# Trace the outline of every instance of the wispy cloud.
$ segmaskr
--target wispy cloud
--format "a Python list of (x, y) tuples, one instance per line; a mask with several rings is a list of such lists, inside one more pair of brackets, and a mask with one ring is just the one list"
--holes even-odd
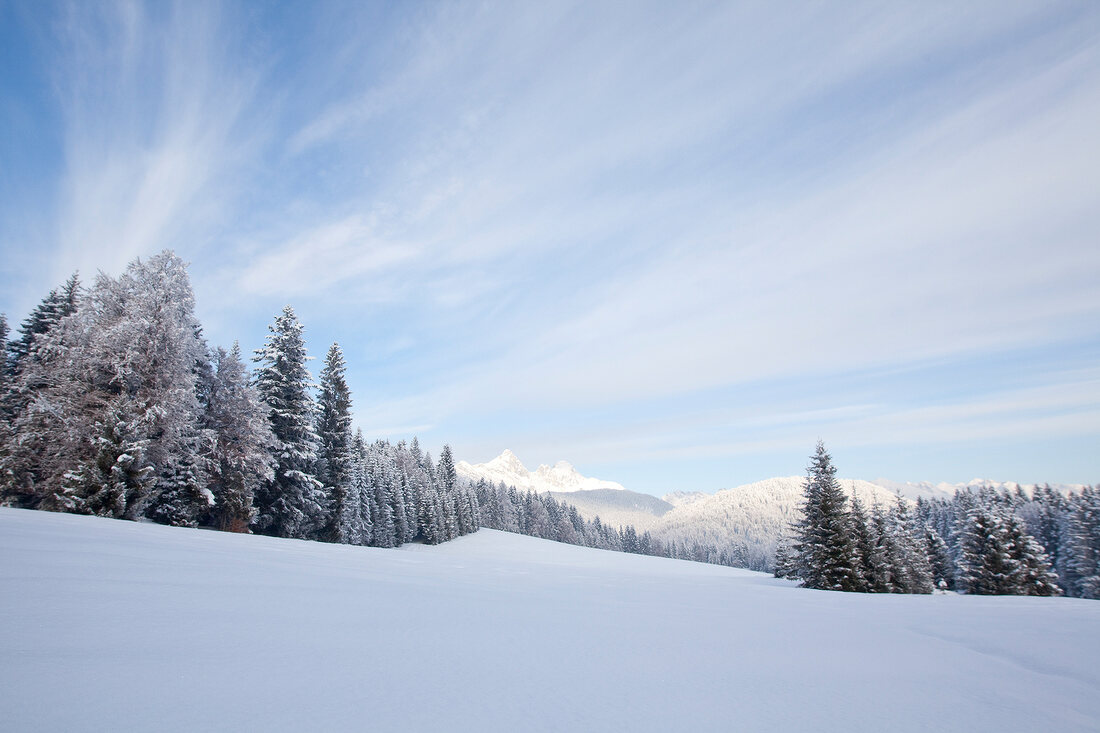
[(56, 265), (55, 278), (76, 267), (89, 274), (100, 268), (113, 272), (135, 257), (167, 246), (195, 252), (196, 248), (186, 237), (200, 237), (240, 189), (239, 169), (263, 131), (243, 128), (245, 111), (255, 91), (256, 74), (235, 63), (228, 46), (230, 37), (214, 5), (176, 3), (149, 8), (132, 3), (69, 4), (56, 29), (61, 53), (53, 73), (63, 113), (64, 166), (57, 212), (57, 246), (50, 258)]
[[(1068, 410), (1062, 399), (1097, 376), (1085, 359), (1076, 378), (1029, 372), (1029, 385), (971, 383), (968, 394), (946, 395), (934, 387), (993, 354), (1026, 360), (1048, 348), (1077, 365), (1075, 346), (1100, 342), (1097, 166), (1100, 162), (1100, 12), (1085, 4), (939, 6), (615, 5), (569, 2), (277, 7), (111, 4), (69, 6), (51, 33), (63, 155), (57, 186), (54, 282), (74, 267), (115, 269), (134, 256), (172, 245), (191, 261), (210, 336), (260, 341), (264, 321), (289, 299), (306, 318), (311, 339), (344, 343), (362, 424), (424, 427), (431, 439), (459, 441), (478, 461), (506, 446), (553, 446), (536, 459), (661, 456), (668, 460), (782, 451), (820, 430), (852, 446), (964, 435), (1093, 434), (1100, 406)], [(835, 375), (875, 375), (868, 385), (827, 391)], [(752, 397), (763, 382), (789, 385), (791, 393)], [(924, 384), (904, 373), (947, 364)], [(1024, 405), (1025, 386), (1049, 388)]]

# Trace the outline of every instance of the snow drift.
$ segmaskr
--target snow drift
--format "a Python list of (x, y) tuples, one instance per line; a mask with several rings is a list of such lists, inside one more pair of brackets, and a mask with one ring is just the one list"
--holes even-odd
[(444, 544), (385, 550), (222, 533), (0, 508), (0, 700), (7, 730), (142, 730), (755, 731), (1096, 730), (1100, 725), (1100, 602), (1055, 598), (862, 595), (807, 591), (757, 573), (716, 566), (594, 550), (485, 530)]

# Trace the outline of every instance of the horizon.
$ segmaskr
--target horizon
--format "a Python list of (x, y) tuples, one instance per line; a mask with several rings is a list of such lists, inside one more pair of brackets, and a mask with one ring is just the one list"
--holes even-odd
[[(861, 481), (877, 485), (890, 492), (896, 492), (896, 485), (906, 485), (914, 489), (924, 486), (936, 489), (955, 488), (962, 486), (995, 486), (1016, 485), (1024, 488), (1049, 484), (1056, 488), (1061, 487), (1081, 487), (1094, 485), (1089, 483), (1069, 482), (1020, 482), (1009, 479), (1000, 479), (984, 477), (973, 477), (967, 481), (947, 482), (921, 481), (901, 481), (884, 476), (869, 478), (838, 475), (837, 481)], [(704, 488), (691, 490), (671, 489), (664, 491), (642, 491), (629, 486), (622, 486), (620, 482), (598, 476), (592, 476), (576, 471), (584, 478), (593, 479), (606, 483), (617, 483), (627, 491), (646, 494), (660, 498), (677, 492), (713, 495), (721, 491), (740, 488), (774, 479), (805, 478), (805, 474), (777, 474), (748, 480), (736, 481), (709, 489)], [(538, 463), (533, 466), (506, 447), (501, 453), (488, 461), (477, 463), (461, 460), (455, 462), (477, 469), (510, 453), (520, 462), (525, 470), (532, 474), (543, 468), (556, 468), (563, 463), (573, 470), (578, 469), (566, 459), (559, 459), (553, 463)]]
[(478, 465), (511, 448), (528, 466), (568, 461), (581, 472), (644, 493), (714, 491), (772, 477), (802, 475), (818, 438), (824, 440), (841, 475), (960, 484), (978, 477), (1028, 484), (1096, 484), (1100, 479), (1100, 194), (1100, 5), (1083, 3), (980, 3), (966, 8), (725, 6), (438, 3), (291, 6), (16, 2), (0, 6), (0, 125), (0, 305), (13, 330), (48, 291), (78, 269), (85, 283), (170, 247), (189, 263), (199, 316), (211, 347), (239, 341), (246, 356), (263, 344), (269, 322), (289, 302), (304, 325), (314, 373), (333, 340), (344, 348), (357, 426), (370, 438), (419, 439), (433, 454), (449, 443), (457, 458)]

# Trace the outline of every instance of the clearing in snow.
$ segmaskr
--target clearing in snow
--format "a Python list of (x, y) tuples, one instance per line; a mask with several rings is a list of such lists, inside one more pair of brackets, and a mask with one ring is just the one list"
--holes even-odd
[(239, 535), (0, 508), (0, 701), (6, 730), (129, 730), (754, 731), (1100, 730), (1100, 602), (1060, 598), (860, 595), (811, 591), (756, 573), (710, 565), (594, 550), (486, 530), (440, 545), (387, 550)]

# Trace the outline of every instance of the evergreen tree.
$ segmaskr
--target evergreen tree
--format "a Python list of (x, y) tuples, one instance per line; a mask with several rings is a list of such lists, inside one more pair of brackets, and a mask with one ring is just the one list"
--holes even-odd
[(367, 464), (366, 446), (361, 430), (357, 430), (352, 443), (352, 480), (347, 505), (356, 509), (350, 516), (345, 518), (344, 530), (350, 544), (369, 545), (373, 537), (373, 528), (372, 519), (377, 513), (374, 503), (373, 494)]
[(1052, 569), (1049, 559), (1041, 545), (1028, 533), (1019, 519), (1011, 515), (1006, 518), (1006, 530), (1010, 555), (1019, 567), (1019, 576), (1015, 581), (1014, 593), (1022, 595), (1043, 596), (1061, 595), (1062, 591), (1058, 584), (1058, 578)]
[(320, 440), (317, 467), (317, 476), (328, 499), (330, 514), (322, 536), (333, 542), (348, 543), (355, 534), (357, 504), (351, 497), (351, 403), (350, 392), (345, 377), (346, 367), (339, 345), (335, 342), (329, 349), (320, 377), (319, 413), (317, 431)]
[(807, 472), (802, 509), (803, 518), (797, 525), (797, 540), (795, 547), (799, 557), (798, 566), (805, 587), (830, 590), (855, 591), (860, 589), (861, 583), (856, 566), (857, 561), (855, 544), (846, 507), (847, 498), (835, 477), (836, 470), (823, 444), (820, 440)]
[(958, 581), (961, 589), (970, 594), (983, 595), (1013, 594), (1017, 592), (1021, 569), (1018, 562), (1011, 555), (1007, 530), (999, 513), (979, 504), (968, 513), (960, 538), (959, 569)]
[(96, 424), (92, 442), (95, 449), (94, 460), (84, 462), (75, 469), (64, 474), (59, 490), (45, 499), (43, 508), (74, 513), (116, 518), (124, 516), (128, 501), (133, 497), (147, 495), (154, 483), (153, 468), (145, 458), (146, 441), (134, 438), (132, 425), (126, 421), (124, 408), (115, 403)]
[(212, 524), (223, 531), (247, 532), (256, 515), (254, 496), (261, 483), (273, 481), (274, 460), (270, 451), (276, 443), (266, 416), (266, 410), (252, 386), (238, 344), (234, 343), (232, 350), (228, 352), (219, 347), (214, 353), (212, 378), (206, 401), (203, 423), (214, 437), (207, 447), (210, 466), (210, 487), (215, 500), (211, 515)]
[(850, 516), (856, 551), (859, 563), (858, 570), (861, 581), (861, 590), (874, 593), (889, 592), (890, 588), (888, 572), (882, 546), (876, 531), (876, 525), (857, 496), (853, 496), (851, 500)]
[(944, 590), (955, 590), (955, 575), (954, 564), (947, 544), (932, 527), (926, 526), (923, 531), (925, 550), (935, 587)]
[(47, 296), (31, 313), (20, 326), (19, 338), (11, 342), (11, 368), (16, 372), (21, 370), (26, 359), (34, 349), (35, 341), (52, 331), (62, 319), (75, 313), (78, 307), (81, 291), (78, 275), (74, 273), (61, 288), (51, 290)]
[(257, 351), (254, 360), (259, 364), (254, 385), (265, 406), (274, 438), (273, 457), (275, 466), (273, 478), (259, 485), (255, 497), (257, 515), (255, 526), (260, 532), (289, 538), (311, 538), (321, 528), (328, 512), (322, 485), (312, 473), (317, 458), (318, 440), (314, 427), (315, 405), (310, 393), (311, 383), (306, 364), (308, 358), (302, 334), (303, 328), (291, 307), (287, 306), (270, 326), (266, 345)]
[(909, 512), (907, 504), (899, 498), (890, 514), (890, 520), (888, 526), (893, 552), (889, 560), (892, 564), (891, 573), (893, 579), (895, 592), (917, 594), (931, 593), (934, 589), (932, 572), (923, 540), (920, 536)]
[(11, 372), (9, 360), (9, 348), (8, 344), (9, 332), (9, 327), (6, 315), (0, 312), (0, 396), (6, 395), (10, 387), (11, 379)]

